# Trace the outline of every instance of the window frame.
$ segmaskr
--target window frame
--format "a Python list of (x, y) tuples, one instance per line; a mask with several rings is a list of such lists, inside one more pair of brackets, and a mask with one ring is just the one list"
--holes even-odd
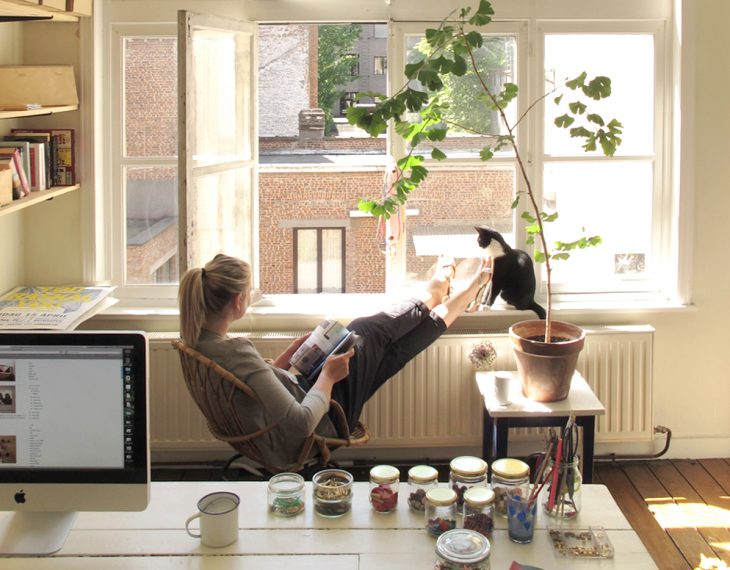
[[(517, 25), (526, 27), (527, 41), (521, 41), (518, 46), (520, 66), (518, 85), (523, 89), (527, 85), (529, 94), (539, 87), (521, 79), (524, 68), (542, 64), (542, 50), (541, 31), (565, 28), (592, 27), (596, 29), (661, 28), (657, 33), (655, 57), (660, 60), (655, 68), (664, 81), (656, 80), (656, 94), (663, 98), (661, 114), (656, 110), (655, 129), (661, 130), (661, 136), (655, 137), (656, 173), (654, 184), (654, 201), (655, 219), (660, 219), (661, 227), (654, 228), (655, 238), (660, 241), (663, 290), (642, 295), (634, 293), (626, 295), (618, 293), (577, 295), (554, 294), (553, 299), (559, 304), (574, 302), (576, 307), (600, 306), (600, 302), (612, 303), (627, 301), (663, 303), (667, 301), (683, 301), (678, 296), (681, 276), (687, 274), (678, 265), (678, 212), (679, 195), (677, 178), (679, 155), (672, 139), (676, 129), (670, 110), (678, 108), (677, 79), (673, 74), (679, 53), (671, 40), (672, 20), (659, 9), (649, 17), (637, 8), (635, 15), (619, 20), (600, 19), (569, 22), (543, 19), (520, 19), (495, 21), (489, 28), (490, 32), (496, 31), (498, 25)], [(117, 285), (115, 296), (123, 300), (148, 300), (158, 305), (173, 303), (177, 293), (177, 285), (123, 285), (124, 266), (124, 203), (123, 174), (119, 139), (116, 135), (123, 132), (118, 99), (121, 95), (121, 64), (114, 52), (115, 38), (122, 32), (128, 35), (158, 35), (174, 37), (176, 24), (171, 21), (136, 23), (116, 21), (107, 23), (109, 31), (107, 61), (111, 62), (108, 80), (104, 82), (109, 109), (105, 114), (105, 122), (111, 126), (105, 138), (103, 179), (111, 190), (101, 200), (104, 219), (95, 223), (102, 223), (102, 239), (96, 250), (95, 258), (101, 280)], [(398, 29), (403, 26), (419, 26), (422, 30), (434, 23), (408, 23), (390, 21), (387, 76), (390, 85), (397, 85), (403, 69), (403, 48), (398, 40)], [(530, 140), (530, 145), (526, 150), (532, 180), (541, 180), (543, 168), (536, 168), (540, 162), (531, 153), (541, 136), (542, 123), (542, 119), (521, 128), (520, 139), (521, 148)], [(136, 166), (168, 165), (152, 159), (137, 159)], [(389, 131), (388, 148), (391, 153), (397, 150), (398, 142)], [(515, 234), (520, 237), (516, 246), (528, 249), (523, 242), (522, 231)], [(479, 160), (460, 160), (451, 163), (479, 164)], [(617, 12), (633, 12), (630, 8), (619, 8)], [(687, 294), (689, 289), (683, 280), (683, 294)], [(497, 166), (502, 157), (490, 162)], [(178, 158), (174, 157), (168, 163), (175, 164)], [(256, 17), (261, 23), (266, 19)], [(526, 104), (521, 99), (520, 108)]]

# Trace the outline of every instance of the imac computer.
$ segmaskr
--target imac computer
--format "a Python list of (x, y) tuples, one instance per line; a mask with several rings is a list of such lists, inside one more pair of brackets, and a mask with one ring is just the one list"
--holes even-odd
[(149, 503), (150, 473), (148, 438), (148, 348), (146, 336), (140, 332), (22, 332), (0, 331), (0, 429), (0, 555), (34, 555), (51, 554), (62, 547), (79, 511), (142, 511)]

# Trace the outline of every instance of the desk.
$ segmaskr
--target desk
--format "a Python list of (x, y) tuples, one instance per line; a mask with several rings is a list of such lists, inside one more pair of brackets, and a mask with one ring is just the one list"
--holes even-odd
[(605, 414), (605, 408), (595, 395), (583, 377), (576, 371), (573, 377), (568, 397), (561, 401), (545, 403), (528, 399), (522, 394), (521, 380), (516, 372), (510, 372), (510, 405), (499, 405), (495, 396), (493, 372), (476, 372), (476, 382), (484, 400), (482, 454), (484, 459), (491, 465), (494, 460), (508, 456), (508, 447), (509, 427), (549, 427), (564, 426), (571, 414), (576, 415), (576, 424), (583, 428), (582, 439), (583, 482), (592, 483), (595, 436), (595, 416)]
[[(406, 488), (402, 487), (397, 511), (386, 515), (373, 512), (368, 502), (369, 487), (367, 482), (355, 482), (352, 512), (339, 519), (325, 519), (312, 512), (311, 483), (307, 482), (305, 511), (294, 518), (281, 518), (268, 514), (265, 482), (161, 482), (152, 484), (151, 503), (146, 511), (139, 513), (80, 513), (65, 545), (57, 555), (46, 558), (18, 558), (0, 559), (2, 570), (66, 570), (131, 569), (150, 570), (185, 569), (226, 570), (232, 569), (281, 570), (392, 570), (433, 568), (435, 540), (423, 530), (423, 517), (408, 511)], [(583, 510), (576, 520), (565, 523), (570, 527), (604, 526), (615, 550), (615, 558), (601, 561), (556, 558), (546, 528), (548, 517), (539, 512), (534, 541), (531, 545), (515, 545), (507, 539), (506, 520), (497, 517), (492, 544), (492, 569), (505, 570), (513, 560), (551, 570), (593, 570), (597, 567), (643, 570), (657, 567), (604, 485), (586, 484), (583, 488)], [(196, 502), (203, 495), (216, 490), (231, 490), (241, 497), (239, 541), (220, 550), (205, 547), (184, 531), (184, 520), (196, 510)]]

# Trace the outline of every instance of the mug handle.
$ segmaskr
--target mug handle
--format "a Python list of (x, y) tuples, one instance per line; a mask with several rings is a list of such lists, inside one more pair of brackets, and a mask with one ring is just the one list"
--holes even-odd
[(192, 521), (200, 517), (202, 513), (198, 513), (196, 514), (191, 516), (187, 519), (185, 524), (186, 530), (187, 533), (192, 537), (197, 538), (201, 538), (201, 534), (194, 534), (194, 533), (190, 531), (189, 526)]

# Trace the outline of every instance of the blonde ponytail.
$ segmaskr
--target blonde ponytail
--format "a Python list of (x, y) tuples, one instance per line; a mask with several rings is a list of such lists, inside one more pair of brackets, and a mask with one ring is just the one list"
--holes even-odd
[(202, 268), (190, 268), (180, 280), (178, 296), (181, 336), (185, 343), (194, 347), (198, 342), (205, 322), (208, 317), (221, 315), (226, 306), (234, 296), (245, 292), (251, 287), (251, 273), (249, 264), (237, 258), (218, 254)]

